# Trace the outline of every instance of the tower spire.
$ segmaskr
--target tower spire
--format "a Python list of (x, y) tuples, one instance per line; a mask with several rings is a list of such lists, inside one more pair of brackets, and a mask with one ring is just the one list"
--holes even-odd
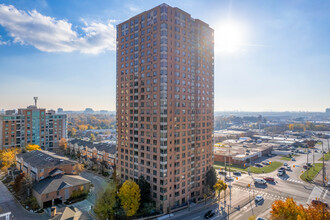
[(35, 104), (36, 108), (37, 106), (38, 97), (34, 97)]

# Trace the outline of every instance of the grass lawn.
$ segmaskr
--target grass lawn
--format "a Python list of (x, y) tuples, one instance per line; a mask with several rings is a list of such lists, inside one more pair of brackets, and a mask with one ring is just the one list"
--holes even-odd
[[(330, 150), (328, 153), (324, 155), (324, 160), (326, 161), (330, 160)], [(322, 157), (318, 160), (321, 161), (323, 160), (323, 157)]]
[(281, 160), (290, 161), (292, 160), (292, 158), (287, 156), (283, 156), (282, 158), (281, 156)]
[(308, 178), (307, 175), (307, 169), (300, 177), (301, 179), (308, 182), (313, 180), (318, 173), (319, 173), (322, 168), (322, 163), (314, 163), (312, 167), (308, 169)]
[[(250, 169), (251, 173), (261, 174), (262, 173), (268, 173), (272, 172), (277, 169), (283, 165), (283, 163), (275, 161), (268, 165), (267, 165), (261, 168), (255, 167), (251, 167)], [(231, 168), (231, 170), (239, 171), (244, 172), (248, 172), (248, 167), (246, 168), (243, 167), (245, 166), (236, 165), (232, 165)], [(214, 164), (215, 169), (225, 168), (224, 167), (224, 163), (218, 162), (215, 161)], [(227, 170), (228, 172), (228, 168), (227, 166)]]

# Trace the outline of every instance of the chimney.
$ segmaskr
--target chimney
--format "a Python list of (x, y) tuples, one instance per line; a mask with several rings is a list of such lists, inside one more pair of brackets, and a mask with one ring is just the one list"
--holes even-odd
[(55, 217), (56, 213), (56, 206), (52, 206), (54, 207), (51, 207), (51, 218)]

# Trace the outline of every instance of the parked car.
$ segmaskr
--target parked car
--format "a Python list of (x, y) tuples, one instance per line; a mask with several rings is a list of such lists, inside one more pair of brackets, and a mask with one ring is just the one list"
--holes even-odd
[(281, 169), (280, 167), (278, 171), (284, 171), (285, 173), (286, 168), (285, 167), (281, 167)]
[(258, 167), (263, 167), (263, 165), (259, 163), (256, 163), (255, 166)]
[(261, 217), (257, 217), (256, 220), (265, 220), (265, 219)]
[(294, 158), (290, 159), (293, 161), (296, 161), (296, 159)]
[(255, 202), (259, 202), (264, 200), (264, 199), (261, 195), (257, 195), (255, 198)]
[(226, 175), (227, 174), (226, 171), (219, 171), (219, 174), (222, 175)]
[(312, 200), (311, 203), (313, 205), (325, 205), (323, 206), (328, 207), (328, 204), (327, 203), (320, 200)]
[(312, 164), (311, 163), (307, 163), (305, 164), (309, 167), (312, 167)]
[(226, 176), (225, 179), (227, 181), (234, 181), (234, 178), (230, 176)]
[(287, 164), (286, 162), (282, 165), (287, 166), (288, 166), (288, 162)]
[(232, 173), (237, 176), (241, 176), (241, 172), (237, 171)]
[(266, 180), (262, 179), (256, 179), (258, 178), (254, 179), (254, 181), (256, 184), (260, 184), (265, 185), (266, 184)]
[(305, 169), (308, 169), (308, 166), (307, 165), (303, 165), (304, 170)]
[(214, 216), (215, 214), (216, 213), (212, 210), (210, 210), (206, 212), (204, 216), (205, 219), (208, 219)]
[(271, 177), (264, 177), (263, 179), (266, 181), (271, 182), (275, 182), (275, 179)]
[(287, 166), (286, 169), (287, 171), (291, 171), (291, 167), (289, 166)]
[(284, 170), (279, 170), (277, 175), (280, 176), (284, 175)]

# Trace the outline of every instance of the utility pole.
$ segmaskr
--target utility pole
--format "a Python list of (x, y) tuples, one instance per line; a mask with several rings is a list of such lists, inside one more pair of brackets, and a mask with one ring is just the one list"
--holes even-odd
[(307, 167), (307, 180), (308, 178), (308, 172), (309, 168), (308, 163), (309, 149), (307, 146), (307, 165), (306, 163)]
[(323, 145), (323, 141), (322, 143), (322, 148), (323, 162), (323, 186), (325, 186), (325, 171), (324, 160), (325, 158), (323, 157), (325, 157)]

